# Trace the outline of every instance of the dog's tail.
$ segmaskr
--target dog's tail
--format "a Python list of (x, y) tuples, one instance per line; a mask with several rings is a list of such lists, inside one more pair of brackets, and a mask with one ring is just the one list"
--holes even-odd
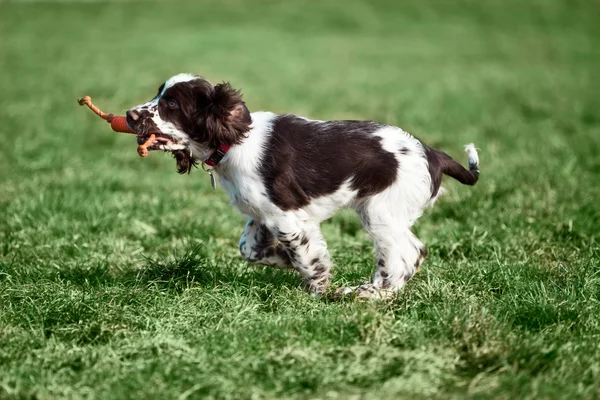
[(435, 200), (440, 192), (443, 174), (450, 176), (462, 183), (468, 185), (475, 185), (479, 177), (479, 160), (477, 152), (473, 144), (469, 144), (464, 147), (468, 157), (469, 170), (465, 169), (461, 164), (457, 162), (444, 152), (430, 147), (421, 142), (427, 160), (429, 172), (431, 177), (431, 198)]
[(465, 146), (465, 152), (467, 152), (469, 169), (465, 169), (462, 165), (443, 152), (441, 152), (441, 169), (444, 174), (452, 177), (463, 184), (470, 185), (475, 185), (479, 177), (479, 160), (477, 151), (473, 143), (472, 143)]
[(429, 164), (429, 171), (433, 180), (434, 190), (434, 194), (437, 193), (437, 189), (442, 181), (442, 174), (450, 176), (465, 185), (474, 185), (479, 178), (479, 157), (472, 142), (464, 147), (469, 161), (469, 168), (468, 170), (453, 159), (447, 154), (442, 151), (434, 149), (428, 146), (424, 146)]

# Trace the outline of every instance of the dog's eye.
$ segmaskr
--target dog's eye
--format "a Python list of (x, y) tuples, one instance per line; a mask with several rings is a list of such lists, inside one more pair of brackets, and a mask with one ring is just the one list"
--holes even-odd
[(176, 101), (172, 100), (168, 100), (167, 102), (167, 106), (171, 109), (174, 110), (179, 108), (179, 107)]

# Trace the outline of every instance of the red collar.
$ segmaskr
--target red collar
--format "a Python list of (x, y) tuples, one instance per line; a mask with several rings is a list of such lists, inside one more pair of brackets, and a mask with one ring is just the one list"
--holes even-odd
[(229, 150), (231, 145), (223, 144), (218, 147), (218, 149), (213, 152), (204, 162), (206, 164), (212, 167), (216, 167), (218, 163), (219, 163)]

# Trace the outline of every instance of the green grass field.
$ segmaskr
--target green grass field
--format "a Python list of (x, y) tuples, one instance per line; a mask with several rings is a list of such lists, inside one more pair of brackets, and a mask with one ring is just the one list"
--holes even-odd
[[(70, 398), (110, 399), (261, 398), (383, 399), (412, 398), (600, 398), (600, 389), (600, 65), (600, 5), (597, 1), (493, 0), (365, 2), (361, 1), (215, 1), (207, 2), (0, 2), (0, 398), (39, 399)], [(141, 160), (133, 137), (112, 132), (106, 124), (76, 104), (76, 98), (88, 94), (105, 111), (118, 113), (153, 96), (161, 81), (178, 72), (196, 72), (216, 82), (224, 80), (243, 90), (249, 109), (296, 113), (317, 119), (370, 119), (399, 126), (466, 163), (462, 145), (473, 141), (480, 150), (482, 178), (474, 189), (446, 180), (449, 193), (417, 223), (416, 231), (430, 251), (423, 268), (395, 300), (379, 303), (314, 299), (304, 293), (294, 273), (247, 265), (238, 255), (237, 243), (245, 222), (221, 191), (212, 192), (208, 177), (201, 169), (180, 177), (170, 156), (157, 152)], [(373, 271), (372, 245), (353, 213), (342, 212), (322, 226), (336, 265), (332, 285), (361, 284)]]

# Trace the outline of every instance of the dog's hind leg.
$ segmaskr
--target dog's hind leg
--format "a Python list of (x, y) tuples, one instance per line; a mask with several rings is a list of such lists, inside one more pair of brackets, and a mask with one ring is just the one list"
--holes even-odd
[(379, 299), (392, 295), (399, 291), (412, 277), (418, 269), (423, 261), (426, 254), (424, 244), (410, 231), (410, 225), (421, 213), (407, 213), (408, 208), (404, 208), (404, 213), (392, 212), (389, 207), (382, 207), (381, 202), (373, 201), (358, 209), (359, 214), (365, 228), (373, 239), (376, 247), (377, 264), (376, 269), (371, 281), (360, 286), (351, 288), (342, 288), (338, 291), (343, 294), (352, 294), (362, 297)]
[(268, 230), (266, 226), (259, 221), (249, 218), (239, 242), (239, 249), (242, 256), (247, 260), (254, 263), (267, 265), (279, 268), (292, 268), (292, 264), (287, 252), (280, 242), (278, 242), (273, 234)]
[(424, 246), (407, 227), (403, 230), (398, 229), (391, 236), (389, 231), (386, 235), (378, 235), (377, 231), (371, 233), (376, 244), (378, 261), (376, 270), (372, 279), (372, 284), (375, 288), (387, 291), (397, 291), (403, 287), (407, 281), (411, 279), (421, 265), (425, 255), (425, 250)]
[(349, 287), (341, 288), (337, 293), (346, 294), (352, 294), (360, 297), (378, 299), (386, 298), (400, 291), (416, 272), (424, 259), (426, 252), (424, 246), (414, 235), (408, 228), (403, 231), (389, 232), (384, 236), (377, 236), (372, 234), (377, 248), (377, 263), (376, 270), (371, 281), (362, 285), (355, 287)]

